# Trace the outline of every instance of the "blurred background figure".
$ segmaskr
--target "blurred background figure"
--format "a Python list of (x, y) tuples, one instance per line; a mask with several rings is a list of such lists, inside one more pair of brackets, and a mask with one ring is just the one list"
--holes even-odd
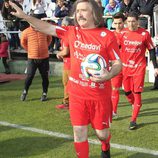
[[(1, 11), (3, 19), (3, 20), (7, 20), (5, 22), (5, 24), (7, 31), (19, 31), (20, 21), (20, 19), (16, 17), (9, 13), (13, 11), (13, 10), (9, 4), (9, 0), (4, 0), (4, 2), (2, 6), (2, 11)], [(20, 45), (20, 41), (18, 33), (10, 33), (10, 40), (9, 38), (10, 45), (10, 49), (14, 49), (21, 48)], [(15, 2), (22, 10), (22, 6), (19, 3), (15, 1)]]
[(47, 99), (47, 95), (49, 83), (48, 72), (49, 74), (49, 59), (48, 46), (49, 46), (52, 39), (52, 37), (36, 30), (31, 26), (30, 26), (22, 32), (21, 37), (21, 44), (26, 51), (27, 51), (28, 55), (27, 74), (25, 81), (24, 89), (21, 96), (21, 101), (25, 101), (26, 97), (28, 93), (29, 88), (31, 84), (37, 69), (39, 70), (42, 80), (42, 86), (43, 90), (41, 98), (40, 97), (41, 101), (46, 101)]
[(137, 13), (140, 17), (139, 19), (139, 23), (140, 27), (142, 27), (146, 29), (148, 28), (148, 19), (145, 17), (142, 16), (147, 15), (150, 17), (150, 21), (152, 28), (152, 30), (150, 30), (152, 33), (152, 37), (154, 34), (154, 26), (153, 22), (154, 24), (153, 17), (153, 10), (154, 6), (158, 5), (158, 0), (134, 0), (131, 6), (131, 11), (133, 11)]
[(56, 0), (51, 0), (48, 4), (47, 10), (46, 11), (47, 17), (54, 18), (55, 16), (54, 17), (56, 5)]
[(123, 16), (128, 16), (126, 15), (130, 12), (132, 3), (133, 3), (133, 0), (122, 0), (122, 3), (120, 3), (120, 12), (121, 12), (125, 15)]
[[(113, 0), (109, 0), (109, 2), (105, 8), (104, 12), (104, 16), (108, 15), (106, 16), (112, 16), (118, 12), (120, 11), (120, 3), (116, 2), (118, 1)], [(110, 30), (112, 26), (113, 18), (111, 17), (112, 18), (107, 18), (106, 20), (107, 28)]]
[(103, 13), (105, 8), (102, 6), (102, 4), (101, 0), (95, 0), (100, 8), (102, 9), (102, 13)]
[(57, 6), (55, 10), (55, 17), (60, 18), (58, 21), (58, 25), (61, 26), (62, 21), (62, 17), (63, 19), (64, 17), (69, 15), (69, 11), (70, 7), (68, 3), (67, 5), (64, 0), (57, 0), (56, 4), (57, 2)]
[(0, 36), (0, 58), (1, 58), (5, 69), (5, 73), (8, 74), (10, 74), (11, 73), (9, 67), (7, 60), (8, 58), (8, 51), (9, 41), (7, 39), (5, 34), (1, 33)]
[(47, 6), (44, 0), (32, 0), (31, 13), (31, 15), (35, 15), (33, 16), (40, 19), (43, 18), (47, 16), (46, 14)]
[[(70, 52), (67, 52), (67, 45), (65, 44), (63, 38), (61, 41), (61, 45), (62, 49), (61, 47), (62, 50), (57, 54), (57, 58), (60, 59), (60, 54), (69, 54), (67, 55), (63, 58), (63, 69), (62, 80), (64, 87), (64, 96), (62, 104), (56, 106), (56, 108), (61, 109), (68, 109), (69, 107), (69, 99), (68, 88), (67, 88), (70, 72), (70, 66), (71, 68), (70, 59)], [(65, 26), (72, 25), (72, 19), (70, 19), (70, 18), (66, 16), (66, 17), (63, 18), (62, 22), (62, 26)]]
[(158, 90), (158, 76), (156, 76), (155, 79), (153, 87), (151, 90)]
[[(64, 3), (67, 1), (63, 0), (57, 0), (56, 3), (57, 5), (55, 10), (55, 14), (54, 14), (56, 18), (60, 18), (57, 20), (57, 25), (61, 26), (62, 20), (64, 17), (69, 15), (69, 11), (70, 7), (69, 4)], [(55, 50), (60, 50), (60, 45), (61, 47), (60, 43), (60, 40), (58, 38), (54, 38), (55, 44)]]
[(0, 10), (1, 12), (3, 1), (3, 0), (0, 0)]

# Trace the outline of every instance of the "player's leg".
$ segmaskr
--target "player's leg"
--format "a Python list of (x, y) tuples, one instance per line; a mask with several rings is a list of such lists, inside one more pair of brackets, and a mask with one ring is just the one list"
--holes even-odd
[(77, 157), (80, 158), (88, 158), (89, 156), (89, 150), (88, 137), (87, 139), (88, 135), (88, 127), (86, 126), (73, 126), (74, 138), (74, 144), (76, 152)]
[(129, 128), (130, 129), (135, 129), (137, 126), (136, 122), (137, 120), (137, 116), (138, 118), (139, 112), (140, 110), (142, 105), (141, 94), (143, 90), (144, 84), (144, 76), (145, 78), (144, 73), (143, 75), (135, 76), (133, 78), (134, 90), (134, 94), (133, 92), (134, 96), (134, 101), (132, 114), (131, 121)]
[(101, 142), (101, 150), (102, 150), (101, 154), (101, 158), (110, 158), (110, 143), (111, 135), (108, 129), (109, 128), (106, 128), (102, 130), (96, 130), (96, 134), (98, 138)]
[(87, 126), (89, 121), (88, 117), (89, 118), (88, 112), (86, 106), (86, 104), (84, 100), (71, 95), (69, 97), (69, 105), (70, 117), (73, 128), (74, 136), (74, 145), (76, 152), (77, 157), (80, 158), (88, 158), (89, 156), (89, 147), (88, 140), (87, 136), (88, 130)]
[(120, 88), (122, 85), (122, 73), (120, 73), (120, 74), (113, 78), (112, 78), (111, 82), (112, 86), (112, 95), (111, 99), (112, 97), (113, 112), (113, 117), (116, 117), (117, 115), (117, 111), (120, 95)]
[(120, 96), (119, 88), (113, 87), (112, 90), (112, 97), (113, 111), (113, 117), (117, 116), (117, 112), (118, 104)]
[(90, 110), (91, 111), (90, 114), (91, 118), (90, 116), (92, 126), (95, 130), (98, 138), (101, 142), (101, 150), (102, 150), (101, 154), (101, 158), (110, 158), (110, 140), (111, 136), (109, 131), (110, 123), (112, 119), (112, 107), (111, 98), (111, 94), (107, 96), (106, 96), (105, 100), (99, 101), (93, 101), (93, 103)]
[(133, 105), (133, 109), (131, 121), (136, 122), (140, 109), (142, 105), (141, 98), (141, 92), (135, 92), (134, 95), (135, 100)]
[(133, 92), (133, 84), (132, 77), (130, 76), (123, 76), (123, 83), (125, 95), (129, 103), (132, 105), (134, 104), (134, 96), (132, 90)]

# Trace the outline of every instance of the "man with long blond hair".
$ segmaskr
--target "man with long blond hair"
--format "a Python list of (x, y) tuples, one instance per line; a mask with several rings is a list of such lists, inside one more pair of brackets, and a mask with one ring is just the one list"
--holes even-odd
[[(14, 15), (20, 17), (27, 21), (33, 25), (39, 30), (43, 32), (63, 39), (66, 35), (66, 40), (70, 51), (71, 61), (71, 67), (69, 81), (69, 100), (70, 106), (69, 106), (71, 122), (73, 127), (74, 137), (74, 143), (76, 154), (78, 158), (89, 158), (88, 129), (88, 124), (90, 123), (96, 134), (98, 138), (101, 142), (101, 158), (110, 158), (110, 138), (111, 136), (109, 131), (110, 123), (112, 119), (111, 89), (111, 84), (110, 79), (115, 76), (120, 72), (122, 65), (117, 54), (119, 50), (114, 33), (106, 29), (103, 25), (104, 25), (100, 8), (94, 0), (77, 0), (74, 4), (73, 12), (74, 18), (75, 26), (60, 27), (48, 24), (25, 14), (21, 9), (17, 7), (14, 3), (10, 2), (11, 6), (17, 11), (11, 13)], [(81, 71), (81, 63), (84, 58), (91, 53), (99, 54), (104, 58), (107, 64), (107, 68), (104, 70), (104, 74), (99, 77), (95, 76), (91, 76), (89, 80), (85, 80)], [(113, 66), (109, 69), (109, 61), (111, 61)]]

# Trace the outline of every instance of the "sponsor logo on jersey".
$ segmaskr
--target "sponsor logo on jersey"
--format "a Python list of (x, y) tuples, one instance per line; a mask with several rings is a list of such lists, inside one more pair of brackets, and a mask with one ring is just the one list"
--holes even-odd
[(78, 40), (81, 38), (81, 37), (82, 36), (77, 34), (76, 36)]
[(124, 40), (124, 45), (129, 45), (138, 46), (142, 44), (142, 41), (134, 41), (128, 40)]
[(126, 39), (127, 39), (127, 36), (122, 36)]
[(84, 50), (82, 49), (87, 50), (89, 50), (100, 51), (101, 47), (101, 45), (96, 45), (91, 43), (89, 44), (83, 43), (80, 41), (75, 41), (74, 43), (74, 47), (77, 48)]

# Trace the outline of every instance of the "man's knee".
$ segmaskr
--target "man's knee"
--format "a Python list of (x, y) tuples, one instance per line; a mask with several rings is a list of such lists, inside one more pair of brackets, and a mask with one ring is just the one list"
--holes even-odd
[(141, 94), (141, 92), (134, 92), (134, 94)]
[(112, 87), (112, 90), (115, 91), (119, 91), (120, 88), (118, 87)]
[(127, 93), (126, 91), (124, 92), (126, 96), (130, 95), (132, 92), (133, 91), (128, 91)]
[(33, 79), (35, 74), (33, 73), (28, 73), (27, 75), (27, 79), (32, 80)]
[(77, 142), (82, 142), (87, 140), (88, 129), (87, 126), (73, 126), (74, 136), (74, 141)]
[(103, 141), (107, 139), (109, 137), (110, 133), (108, 129), (106, 128), (107, 129), (100, 130), (96, 130), (96, 134), (99, 140)]

